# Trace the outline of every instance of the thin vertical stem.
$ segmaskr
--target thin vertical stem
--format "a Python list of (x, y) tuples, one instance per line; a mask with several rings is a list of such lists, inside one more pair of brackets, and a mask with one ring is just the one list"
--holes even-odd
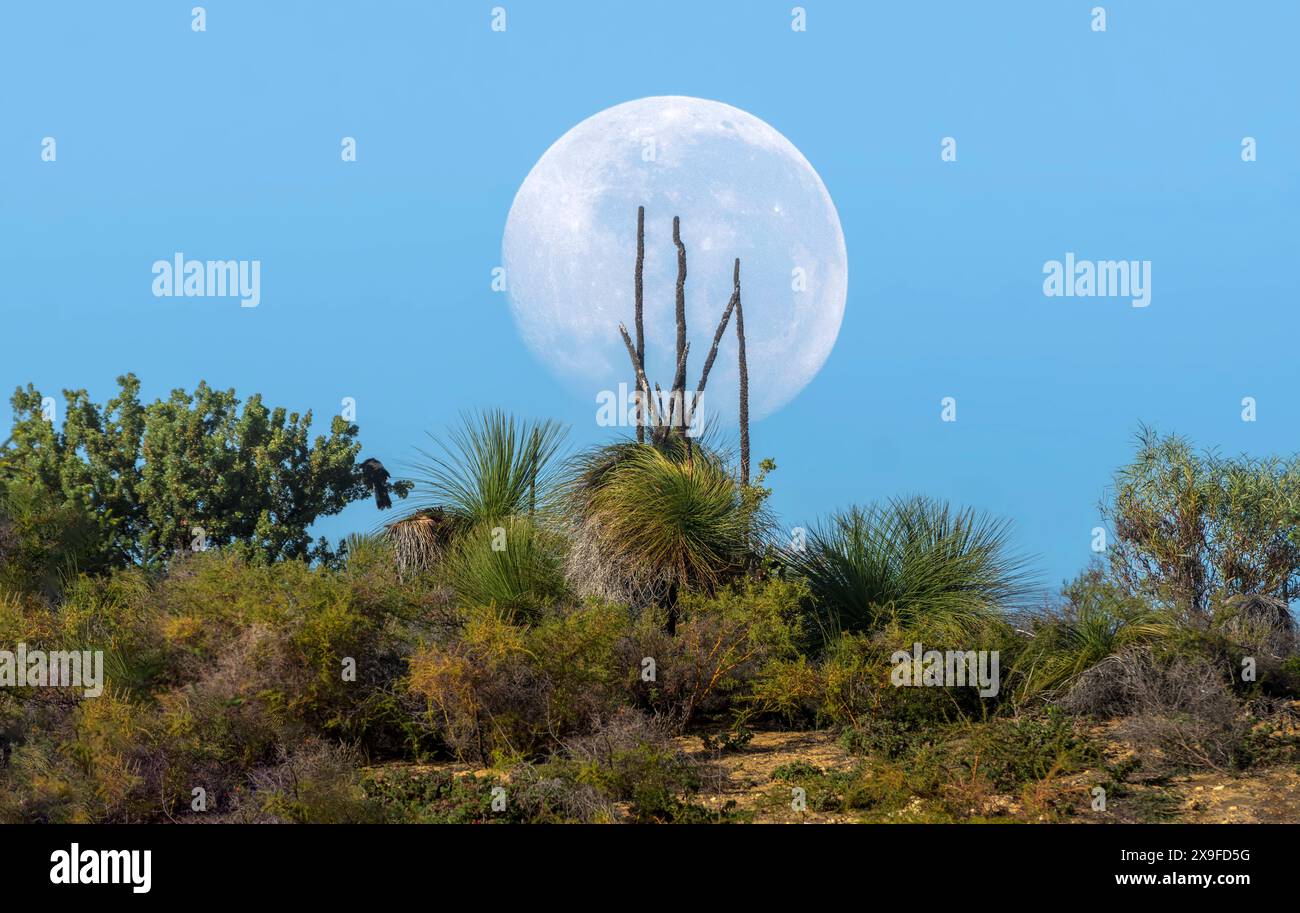
[[(641, 205), (638, 209), (637, 224), (637, 245), (634, 286), (635, 296), (635, 307), (636, 361), (641, 371), (644, 371), (645, 355), (643, 317), (643, 276), (645, 245), (644, 238), (644, 226), (645, 208)], [(643, 401), (639, 406), (637, 421), (637, 441), (644, 444), (645, 436), (645, 413), (648, 407)]]
[(739, 396), (740, 456), (743, 485), (748, 486), (750, 477), (749, 404), (748, 378), (743, 313), (740, 290), (740, 259), (736, 258), (733, 273), (736, 325), (738, 344)]
[(673, 393), (684, 392), (686, 379), (686, 360), (685, 353), (687, 337), (685, 302), (685, 283), (687, 272), (686, 250), (680, 235), (680, 218), (675, 216), (673, 222), (673, 239), (677, 249), (676, 311), (676, 340), (677, 372), (673, 380), (672, 389)]

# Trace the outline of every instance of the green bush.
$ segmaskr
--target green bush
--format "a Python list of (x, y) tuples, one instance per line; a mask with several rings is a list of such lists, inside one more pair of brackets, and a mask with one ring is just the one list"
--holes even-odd
[[(665, 633), (662, 612), (643, 611), (623, 645), (624, 667), (631, 670), (632, 693), (639, 706), (675, 720), (680, 727), (703, 718), (716, 718), (728, 712), (753, 708), (754, 690), (774, 664), (795, 660), (804, 637), (802, 606), (808, 592), (802, 583), (776, 579), (722, 589), (712, 596), (699, 593), (684, 594), (679, 604), (680, 618), (675, 635)], [(654, 660), (654, 679), (647, 680), (645, 660)]]
[(380, 819), (380, 808), (367, 793), (362, 783), (359, 754), (352, 748), (326, 743), (307, 742), (284, 754), (282, 761), (274, 767), (256, 772), (253, 778), (256, 802), (263, 811), (280, 820), (295, 823), (329, 824), (342, 823), (373, 823)]
[(560, 537), (541, 528), (526, 518), (518, 517), (497, 522), (491, 521), (475, 527), (458, 537), (444, 563), (443, 571), (459, 602), (467, 606), (492, 606), (524, 621), (563, 601), (568, 591), (562, 567), (563, 543)]
[(1111, 580), (1099, 566), (1094, 565), (1063, 588), (1064, 604), (1054, 611), (1044, 611), (1022, 622), (1030, 635), (1011, 670), (1015, 701), (1022, 707), (1030, 702), (1060, 698), (1087, 672), (1110, 657), (1129, 647), (1172, 643), (1178, 635), (1178, 625), (1172, 616), (1155, 608), (1145, 599), (1133, 596)]
[[(11, 763), (0, 770), (3, 815), (10, 820), (95, 821), (153, 820), (188, 813), (192, 789), (202, 786), (212, 798), (213, 814), (234, 813), (237, 790), (248, 788), (251, 774), (285, 763), (303, 745), (343, 740), (379, 757), (426, 752), (431, 745), (417, 714), (418, 704), (401, 684), (420, 620), (421, 596), (375, 566), (336, 571), (291, 561), (272, 565), (250, 564), (230, 555), (204, 553), (177, 558), (166, 575), (154, 582), (137, 569), (72, 582), (57, 612), (32, 599), (0, 598), (0, 638), (48, 649), (102, 649), (105, 654), (105, 694), (85, 699), (70, 692), (23, 689), (0, 693), (0, 726)], [(245, 802), (244, 814), (270, 814)]]
[(915, 497), (868, 508), (851, 508), (811, 531), (804, 548), (787, 550), (785, 559), (793, 571), (808, 580), (813, 596), (813, 616), (824, 638), (830, 640), (842, 632), (872, 633), (888, 626), (911, 627), (921, 623), (959, 640), (982, 628), (997, 612), (1018, 602), (1025, 589), (1024, 560), (1008, 551), (1009, 525), (970, 510), (953, 510), (948, 504)]
[(456, 756), (487, 762), (534, 755), (616, 706), (624, 671), (619, 668), (616, 646), (626, 627), (626, 614), (619, 608), (595, 603), (571, 609), (552, 612), (529, 624), (516, 624), (510, 617), (493, 608), (477, 607), (466, 610), (461, 629), (449, 641), (424, 644), (410, 659), (409, 689), (424, 701), (426, 722)]
[(85, 510), (71, 502), (64, 502), (41, 486), (17, 480), (7, 482), (0, 477), (0, 592), (40, 594), (48, 598), (56, 597), (64, 583), (91, 561), (95, 547), (96, 525)]

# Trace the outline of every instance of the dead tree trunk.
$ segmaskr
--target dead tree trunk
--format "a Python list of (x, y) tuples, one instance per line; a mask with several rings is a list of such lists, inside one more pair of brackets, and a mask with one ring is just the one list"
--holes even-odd
[[(686, 353), (687, 333), (685, 303), (685, 283), (687, 271), (686, 251), (680, 235), (680, 218), (674, 215), (673, 226), (673, 240), (677, 249), (676, 316), (676, 341), (677, 369), (672, 386), (672, 395), (675, 397), (684, 395), (686, 380)], [(679, 409), (679, 421), (684, 411)]]
[(738, 345), (739, 391), (740, 459), (743, 484), (748, 486), (750, 477), (749, 409), (748, 396), (748, 378), (742, 304), (740, 290), (740, 262), (738, 258), (735, 262), (733, 280), (734, 288), (736, 324)]
[[(635, 292), (635, 307), (636, 361), (642, 372), (644, 372), (643, 280), (644, 256), (645, 251), (644, 240), (644, 223), (645, 209), (642, 205), (638, 209), (637, 232), (637, 245), (634, 286)], [(645, 415), (648, 405), (643, 399), (638, 408), (637, 425), (637, 443), (645, 443)], [(646, 391), (642, 391), (643, 397)]]
[(702, 371), (694, 402), (688, 403), (686, 393), (688, 353), (685, 290), (687, 271), (686, 248), (681, 238), (680, 217), (673, 216), (673, 239), (677, 252), (677, 276), (675, 293), (676, 343), (676, 365), (665, 415), (660, 412), (656, 398), (663, 395), (656, 383), (653, 396), (650, 382), (645, 373), (645, 342), (643, 320), (644, 298), (643, 277), (645, 248), (644, 239), (645, 208), (638, 206), (635, 281), (635, 345), (623, 324), (619, 327), (635, 372), (642, 402), (637, 421), (637, 441), (643, 443), (647, 440), (646, 427), (650, 428), (648, 439), (657, 446), (665, 444), (674, 433), (686, 438), (686, 457), (688, 464), (693, 462), (693, 449), (689, 431), (717, 354), (718, 347), (734, 310), (738, 345), (740, 457), (741, 479), (748, 486), (750, 477), (750, 455), (748, 409), (748, 375), (741, 295), (739, 257), (734, 261), (733, 292), (720, 321)]

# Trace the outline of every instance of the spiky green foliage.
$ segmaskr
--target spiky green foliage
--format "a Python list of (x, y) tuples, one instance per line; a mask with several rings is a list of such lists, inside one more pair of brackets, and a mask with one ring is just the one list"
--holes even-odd
[(843, 631), (872, 632), (891, 624), (906, 628), (921, 625), (945, 628), (955, 633), (982, 627), (997, 610), (1019, 598), (1025, 592), (1024, 561), (1008, 552), (1008, 524), (970, 510), (954, 510), (946, 504), (921, 497), (863, 509), (854, 507), (810, 532), (804, 549), (790, 548), (786, 558), (793, 569), (807, 579), (814, 597), (816, 619), (828, 637)]
[(557, 456), (567, 431), (558, 422), (520, 420), (496, 409), (477, 415), (463, 415), (461, 425), (441, 437), (433, 436), (435, 451), (419, 451), (425, 461), (417, 467), (416, 481), (426, 507), (441, 507), (463, 532), (481, 523), (496, 523), (512, 517), (544, 514), (552, 507), (556, 484)]
[(1180, 629), (1172, 616), (1151, 606), (1146, 600), (1131, 595), (1106, 577), (1099, 567), (1092, 567), (1062, 589), (1066, 604), (1059, 610), (1041, 614), (1030, 620), (1030, 637), (1017, 658), (1014, 669), (1016, 698), (1021, 701), (1034, 696), (1060, 694), (1083, 673), (1129, 646), (1150, 645), (1173, 641)]
[(667, 589), (694, 586), (709, 590), (743, 566), (754, 524), (762, 519), (744, 502), (740, 485), (718, 454), (695, 442), (688, 460), (685, 441), (671, 438), (657, 446), (625, 442), (593, 450), (578, 459), (567, 491), (570, 507), (579, 520), (577, 553), (588, 566), (577, 570), (580, 577), (619, 579), (653, 599), (662, 596)]
[(343, 567), (349, 570), (366, 568), (381, 564), (390, 564), (393, 560), (393, 547), (386, 537), (371, 533), (351, 533), (345, 539), (343, 545)]
[(500, 521), (500, 525), (493, 525), (492, 521), (478, 525), (458, 537), (443, 566), (447, 581), (455, 591), (457, 599), (462, 605), (494, 607), (520, 619), (536, 616), (541, 610), (560, 601), (567, 593), (562, 563), (564, 542), (561, 537), (540, 527), (524, 515)]

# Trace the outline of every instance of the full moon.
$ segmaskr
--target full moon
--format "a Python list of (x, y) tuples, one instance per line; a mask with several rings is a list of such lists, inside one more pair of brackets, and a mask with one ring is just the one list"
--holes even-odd
[[(647, 377), (667, 390), (675, 369), (677, 251), (672, 238), (672, 218), (678, 215), (687, 256), (686, 305), (690, 349), (687, 388), (694, 391), (718, 323), (732, 294), (733, 260), (740, 258), (751, 414), (760, 418), (787, 404), (816, 375), (831, 351), (841, 326), (847, 293), (847, 254), (838, 215), (822, 180), (799, 150), (774, 128), (749, 113), (719, 102), (687, 97), (650, 97), (617, 105), (584, 120), (556, 141), (529, 172), (510, 209), (503, 237), (505, 280), (514, 319), (529, 348), (573, 390), (594, 397), (623, 383), (635, 390), (633, 368), (617, 326), (623, 322), (633, 335), (637, 208), (645, 206), (644, 316)], [(710, 375), (703, 404), (706, 415), (734, 423), (738, 371), (733, 317)]]

